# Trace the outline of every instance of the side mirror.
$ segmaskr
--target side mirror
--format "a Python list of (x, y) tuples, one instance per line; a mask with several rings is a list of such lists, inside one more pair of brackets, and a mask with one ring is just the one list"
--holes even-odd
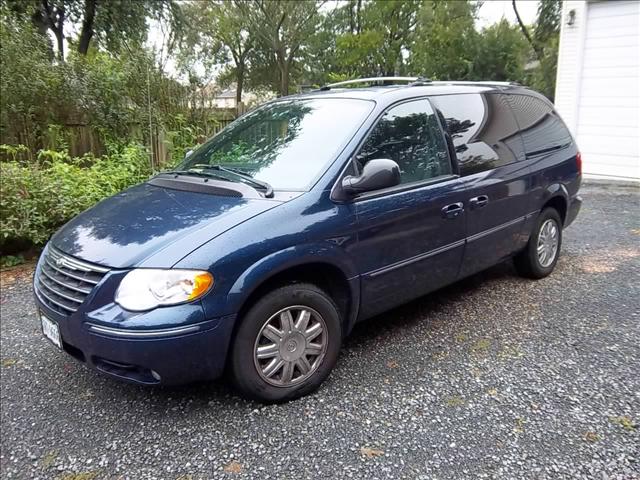
[(398, 165), (395, 161), (388, 159), (374, 159), (367, 162), (364, 166), (359, 176), (347, 176), (342, 179), (342, 188), (344, 192), (350, 195), (392, 187), (401, 183), (400, 170)]

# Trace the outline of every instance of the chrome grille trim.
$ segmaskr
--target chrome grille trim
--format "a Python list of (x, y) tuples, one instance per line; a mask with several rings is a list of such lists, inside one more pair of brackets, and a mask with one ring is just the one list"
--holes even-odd
[(69, 268), (77, 270), (81, 270), (86, 272), (90, 272), (107, 273), (110, 269), (100, 266), (91, 264), (71, 257), (61, 252), (54, 247), (50, 247), (48, 252), (50, 257), (56, 262), (60, 259), (64, 259), (65, 265)]
[(53, 310), (65, 316), (75, 312), (94, 288), (102, 279), (109, 269), (98, 265), (94, 265), (71, 257), (49, 245), (46, 251), (36, 274), (34, 285), (37, 293), (42, 301)]
[(44, 292), (41, 288), (38, 288), (38, 294), (46, 300), (45, 303), (49, 302), (59, 308), (52, 308), (58, 311), (63, 308), (64, 312), (58, 312), (67, 315), (76, 311), (77, 307), (71, 307), (65, 304), (64, 304), (57, 300), (55, 300)]
[(41, 273), (45, 276), (50, 280), (66, 288), (76, 291), (85, 295), (88, 295), (91, 291), (91, 289), (84, 289), (64, 283), (47, 273), (45, 269), (43, 268)]
[(52, 293), (64, 299), (80, 304), (83, 302), (86, 295), (83, 295), (79, 298), (65, 294), (64, 290), (58, 289), (58, 290), (50, 285), (41, 277), (39, 280), (40, 284)]
[(98, 280), (92, 280), (78, 276), (74, 276), (74, 275), (60, 269), (51, 263), (48, 258), (45, 258), (45, 261), (48, 266), (53, 269), (73, 279), (85, 281), (91, 283), (95, 285), (100, 281)]

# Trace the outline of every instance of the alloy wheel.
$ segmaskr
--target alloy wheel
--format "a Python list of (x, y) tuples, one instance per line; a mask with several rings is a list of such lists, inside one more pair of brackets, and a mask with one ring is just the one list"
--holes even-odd
[(559, 242), (559, 230), (557, 222), (553, 219), (549, 218), (542, 225), (538, 236), (537, 249), (538, 261), (543, 268), (548, 268), (554, 261), (557, 255)]
[(328, 336), (326, 322), (318, 312), (308, 307), (296, 305), (287, 307), (275, 313), (263, 325), (256, 339), (254, 349), (254, 363), (258, 373), (263, 380), (272, 385), (282, 387), (287, 387), (302, 382), (310, 377), (315, 372), (322, 361), (327, 350)]

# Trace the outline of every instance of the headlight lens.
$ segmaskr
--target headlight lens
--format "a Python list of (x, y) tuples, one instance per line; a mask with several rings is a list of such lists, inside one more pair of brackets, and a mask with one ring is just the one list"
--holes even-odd
[(122, 281), (116, 293), (115, 301), (126, 310), (139, 311), (149, 310), (161, 306), (173, 305), (197, 299), (209, 291), (213, 284), (213, 277), (208, 271), (186, 270), (137, 269), (128, 273)]

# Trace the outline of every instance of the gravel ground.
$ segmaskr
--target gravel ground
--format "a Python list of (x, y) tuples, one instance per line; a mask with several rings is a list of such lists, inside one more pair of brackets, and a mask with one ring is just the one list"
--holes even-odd
[(62, 354), (40, 336), (28, 278), (6, 278), (2, 290), (1, 468), (3, 478), (57, 478), (66, 479), (129, 478), (133, 479), (268, 478), (506, 478), (523, 479), (554, 478), (640, 479), (640, 193), (629, 187), (589, 186), (582, 191), (586, 203), (576, 223), (566, 231), (562, 257), (553, 276), (535, 283), (516, 276), (509, 262), (358, 326), (345, 345), (336, 370), (317, 394), (284, 405), (264, 406), (238, 398), (222, 382), (169, 389), (140, 388), (104, 378)]

